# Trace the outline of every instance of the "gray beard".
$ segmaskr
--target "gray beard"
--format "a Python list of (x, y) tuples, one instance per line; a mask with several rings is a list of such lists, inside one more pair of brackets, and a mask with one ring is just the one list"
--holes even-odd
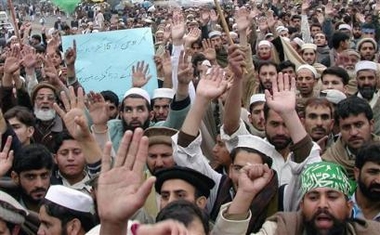
[(34, 110), (34, 114), (36, 117), (38, 119), (42, 121), (49, 121), (54, 119), (56, 115), (56, 111), (53, 109), (45, 110), (39, 109), (35, 107)]

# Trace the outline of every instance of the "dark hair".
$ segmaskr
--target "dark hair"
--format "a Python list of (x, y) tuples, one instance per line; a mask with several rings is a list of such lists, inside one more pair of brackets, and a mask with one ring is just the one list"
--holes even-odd
[(191, 61), (194, 67), (196, 67), (198, 62), (202, 62), (207, 59), (206, 58), (202, 53), (196, 53), (192, 56), (192, 60)]
[(295, 72), (296, 68), (296, 67), (294, 63), (289, 60), (288, 60), (281, 62), (278, 66), (278, 70), (281, 71), (286, 68), (291, 67), (292, 67)]
[(339, 119), (345, 119), (352, 115), (357, 116), (360, 114), (364, 113), (366, 117), (369, 121), (373, 119), (373, 112), (370, 106), (367, 101), (356, 96), (351, 96), (339, 102), (337, 105), (335, 113), (335, 122), (339, 124)]
[(125, 108), (124, 101), (128, 98), (139, 98), (144, 99), (146, 106), (147, 110), (150, 111), (151, 111), (151, 106), (147, 100), (143, 97), (137, 94), (133, 94), (129, 95), (122, 100), (121, 107), (121, 112), (124, 112), (124, 106)]
[(275, 67), (277, 72), (279, 72), (279, 70), (278, 66), (275, 62), (271, 61), (260, 61), (258, 65), (258, 69), (257, 70), (259, 74), (261, 69), (264, 66), (273, 66)]
[(319, 23), (313, 23), (310, 25), (310, 29), (313, 27), (319, 27), (322, 31), (322, 25)]
[(29, 127), (31, 126), (35, 126), (36, 119), (35, 118), (32, 112), (27, 108), (23, 106), (15, 106), (7, 111), (6, 113), (5, 111), (4, 117), (7, 121), (8, 120), (12, 118), (15, 118), (22, 123)]
[(335, 32), (332, 36), (331, 43), (332, 41), (332, 45), (334, 49), (338, 49), (340, 45), (340, 43), (344, 41), (349, 40), (350, 36), (345, 33), (341, 32)]
[(44, 169), (52, 170), (53, 164), (53, 159), (52, 155), (49, 151), (44, 145), (40, 144), (31, 144), (26, 146), (25, 146), (15, 155), (13, 163), (13, 170), (18, 174), (25, 171)]
[(70, 134), (69, 132), (65, 131), (59, 133), (58, 134), (54, 140), (53, 145), (53, 150), (55, 154), (56, 154), (61, 146), (65, 140), (75, 140)]
[(292, 22), (294, 19), (301, 19), (301, 16), (299, 15), (293, 15), (291, 18)]
[(246, 147), (237, 147), (232, 150), (230, 154), (231, 160), (231, 162), (234, 162), (236, 155), (242, 151), (247, 151), (245, 152), (251, 153), (258, 154), (261, 158), (264, 165), (265, 163), (271, 168), (273, 161), (270, 157), (254, 149)]
[(341, 78), (343, 84), (346, 85), (348, 84), (349, 80), (350, 79), (348, 74), (346, 70), (342, 68), (337, 66), (332, 66), (334, 67), (330, 67), (326, 68), (322, 73), (321, 78), (322, 82), (323, 80), (324, 75), (328, 74), (329, 75), (334, 75), (340, 78)]
[(105, 102), (106, 101), (109, 101), (114, 104), (115, 104), (116, 107), (120, 106), (119, 105), (119, 99), (117, 95), (112, 91), (108, 90), (106, 90), (99, 93), (104, 97)]
[(40, 35), (35, 34), (30, 37), (32, 38), (39, 41), (40, 43), (42, 40), (42, 39)]
[(355, 167), (358, 167), (356, 168), (361, 169), (367, 161), (368, 162), (374, 162), (380, 164), (380, 143), (372, 142), (373, 143), (366, 144), (361, 147), (358, 152), (356, 156), (355, 163)]
[(209, 217), (206, 212), (201, 209), (195, 204), (185, 200), (178, 200), (170, 203), (159, 212), (156, 218), (156, 222), (164, 221), (165, 220), (172, 219), (183, 223), (187, 228), (197, 217), (202, 223), (205, 234), (208, 234), (210, 230), (209, 223)]
[(86, 232), (87, 232), (93, 228), (96, 224), (94, 215), (90, 213), (75, 211), (62, 206), (50, 201), (44, 198), (41, 205), (45, 206), (46, 212), (49, 216), (55, 217), (61, 221), (62, 228), (64, 228), (65, 227), (67, 223), (76, 218), (80, 221), (82, 226)]
[(326, 107), (330, 109), (330, 117), (333, 118), (333, 111), (334, 109), (331, 103), (325, 98), (320, 98), (314, 97), (309, 99), (308, 99), (304, 105), (304, 110), (303, 114), (306, 115), (306, 108), (309, 107)]

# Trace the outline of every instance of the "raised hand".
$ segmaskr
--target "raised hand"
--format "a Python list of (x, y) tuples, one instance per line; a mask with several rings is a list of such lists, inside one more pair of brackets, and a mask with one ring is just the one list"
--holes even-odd
[(172, 24), (173, 24), (171, 29), (172, 31), (171, 33), (173, 41), (178, 40), (182, 40), (185, 33), (185, 20), (182, 13), (179, 11), (174, 11), (173, 14), (173, 20)]
[(181, 84), (189, 84), (193, 77), (193, 68), (191, 63), (189, 63), (188, 55), (183, 52), (185, 51), (181, 51), (179, 59), (178, 70), (178, 83)]
[(200, 16), (200, 20), (202, 25), (203, 26), (207, 25), (210, 20), (210, 11), (207, 9), (203, 10), (202, 11)]
[(77, 89), (78, 96), (75, 95), (74, 89), (71, 85), (69, 88), (69, 96), (68, 98), (65, 92), (61, 92), (61, 99), (64, 106), (64, 110), (56, 103), (54, 103), (54, 108), (57, 113), (63, 120), (67, 129), (74, 139), (80, 141), (91, 138), (91, 134), (87, 124), (87, 120), (84, 111), (85, 106), (84, 101), (84, 92), (81, 87)]
[(7, 56), (5, 60), (4, 67), (4, 73), (8, 74), (12, 74), (16, 72), (20, 69), (20, 49), (18, 46), (14, 46), (7, 54)]
[(153, 76), (149, 75), (148, 76), (149, 64), (146, 64), (146, 66), (144, 61), (140, 61), (142, 62), (137, 62), (136, 68), (135, 66), (132, 66), (132, 86), (135, 87), (140, 87), (140, 88), (147, 84), (149, 80), (149, 79)]
[(209, 100), (210, 100), (214, 99), (218, 97), (226, 91), (228, 83), (227, 82), (224, 78), (224, 70), (219, 67), (215, 66), (210, 69), (200, 80), (198, 84), (196, 92), (197, 96), (200, 96)]
[(185, 43), (189, 48), (191, 45), (191, 44), (199, 39), (200, 39), (201, 34), (201, 30), (198, 28), (192, 28), (188, 34), (187, 34), (185, 39)]
[(44, 66), (42, 72), (43, 74), (46, 78), (49, 83), (56, 87), (61, 89), (66, 87), (60, 79), (58, 75), (58, 72), (51, 60), (49, 60), (41, 55), (39, 55), (38, 58), (43, 61)]
[(162, 58), (162, 67), (164, 74), (165, 77), (171, 77), (172, 71), (172, 66), (171, 59), (169, 51), (166, 51)]
[(14, 154), (13, 150), (10, 150), (11, 145), (12, 141), (12, 136), (8, 136), (5, 144), (2, 151), (0, 153), (0, 178), (6, 174), (11, 168), (13, 163)]
[(304, 0), (302, 3), (301, 7), (302, 13), (306, 13), (307, 11), (310, 7), (310, 1), (308, 0)]
[(258, 28), (259, 27), (261, 33), (265, 34), (268, 29), (268, 26), (266, 17), (260, 17), (258, 21), (259, 26), (258, 24)]
[(242, 78), (243, 76), (245, 65), (245, 54), (240, 48), (238, 45), (230, 45), (228, 49), (228, 61), (229, 67), (234, 74), (236, 79)]
[(148, 152), (148, 138), (144, 136), (142, 128), (137, 128), (134, 132), (126, 131), (121, 141), (114, 163), (114, 167), (111, 169), (111, 158), (110, 154), (112, 145), (109, 141), (105, 146), (102, 162), (101, 171), (98, 182), (98, 191), (97, 196), (98, 210), (102, 226), (101, 229), (101, 234), (126, 234), (127, 224), (128, 219), (143, 205), (155, 181), (154, 177), (149, 178), (143, 182), (143, 172)]
[(234, 17), (237, 24), (238, 31), (241, 32), (245, 32), (252, 24), (251, 18), (250, 17), (250, 13), (245, 7), (241, 7), (237, 12), (236, 10)]
[(252, 8), (250, 12), (249, 18), (252, 20), (256, 18), (260, 13), (260, 12), (257, 8), (256, 4), (253, 4)]
[(214, 47), (214, 43), (209, 39), (205, 39), (202, 41), (203, 53), (207, 60), (212, 61), (216, 60), (216, 51)]
[(103, 96), (99, 93), (96, 93), (92, 91), (90, 91), (90, 92), (87, 96), (87, 100), (86, 105), (88, 109), (94, 125), (103, 125), (107, 123), (109, 116), (109, 110)]
[(271, 10), (269, 10), (266, 14), (267, 19), (265, 20), (267, 20), (267, 24), (269, 28), (273, 28), (277, 22), (277, 21), (274, 16), (274, 12)]
[(216, 12), (214, 9), (211, 9), (210, 12), (210, 16), (211, 22), (216, 24), (219, 18), (219, 14), (218, 16)]
[(171, 34), (171, 25), (166, 25), (164, 29), (164, 41), (167, 42), (170, 40)]
[(325, 7), (325, 15), (330, 16), (330, 17), (333, 16), (334, 12), (333, 6), (331, 2), (328, 2)]
[(238, 178), (239, 185), (238, 190), (239, 190), (245, 194), (250, 194), (253, 196), (257, 195), (270, 181), (271, 180), (273, 175), (273, 171), (269, 168), (267, 164), (255, 164), (253, 165), (247, 165), (243, 167), (240, 171), (239, 180)]
[(265, 90), (266, 101), (269, 108), (276, 112), (280, 114), (285, 114), (288, 112), (295, 110), (296, 100), (296, 90), (295, 77), (289, 78), (289, 74), (280, 72), (277, 78), (272, 79), (272, 95), (269, 90)]
[(37, 63), (37, 56), (36, 51), (33, 47), (25, 45), (24, 45), (22, 50), (21, 53), (22, 58), (21, 62), (25, 69), (34, 69)]
[(76, 41), (74, 39), (73, 42), (73, 46), (67, 49), (64, 55), (64, 59), (66, 66), (71, 67), (69, 66), (74, 66), (75, 64), (77, 53)]

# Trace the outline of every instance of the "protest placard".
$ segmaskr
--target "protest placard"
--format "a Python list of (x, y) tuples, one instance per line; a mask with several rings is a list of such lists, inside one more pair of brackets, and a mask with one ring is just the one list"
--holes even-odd
[(111, 90), (117, 94), (121, 99), (124, 94), (132, 85), (132, 67), (139, 61), (144, 61), (149, 64), (149, 73), (152, 77), (146, 86), (142, 87), (152, 95), (153, 90), (157, 88), (157, 80), (156, 69), (153, 58), (154, 52), (152, 33), (150, 28), (139, 28), (133, 29), (78, 35), (66, 36), (62, 38), (63, 51), (72, 46), (74, 38), (76, 41), (77, 47), (76, 74), (80, 82), (87, 92), (91, 90), (98, 92), (105, 90)]

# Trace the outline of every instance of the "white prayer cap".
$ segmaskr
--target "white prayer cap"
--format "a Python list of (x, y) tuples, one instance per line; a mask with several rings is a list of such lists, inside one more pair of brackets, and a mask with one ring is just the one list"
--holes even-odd
[(25, 217), (29, 214), (27, 210), (18, 202), (11, 196), (8, 194), (2, 191), (0, 191), (0, 220), (5, 220), (3, 221), (9, 222), (13, 224), (23, 224), (25, 220)]
[(372, 61), (363, 60), (358, 62), (357, 62), (355, 66), (355, 72), (357, 73), (362, 70), (370, 70), (377, 71), (377, 65), (376, 63)]
[[(273, 37), (273, 33), (267, 33), (264, 37), (264, 39), (266, 39), (270, 37)], [(258, 32), (260, 32), (259, 30)]]
[(283, 31), (287, 31), (288, 32), (289, 31), (288, 28), (287, 28), (283, 26), (279, 26), (276, 28), (276, 32), (279, 33), (281, 33)]
[(209, 38), (212, 38), (217, 36), (221, 36), (222, 35), (220, 31), (212, 31), (208, 34)]
[(92, 197), (84, 193), (74, 189), (60, 185), (52, 185), (47, 192), (45, 198), (46, 199), (56, 204), (78, 212), (91, 213), (93, 212), (94, 203)]
[(204, 60), (201, 65), (207, 66), (207, 67), (211, 68), (212, 66), (209, 60)]
[(270, 143), (259, 137), (251, 135), (240, 135), (236, 138), (238, 138), (238, 142), (236, 147), (234, 148), (243, 147), (253, 149), (267, 156), (272, 157), (275, 150), (273, 146)]
[(266, 46), (271, 47), (272, 45), (270, 44), (272, 43), (267, 40), (261, 40), (258, 44), (258, 48), (265, 45)]
[(305, 43), (301, 46), (301, 50), (310, 49), (314, 50), (315, 52), (317, 49), (317, 45), (312, 43)]
[(174, 95), (175, 94), (173, 89), (169, 88), (158, 88), (154, 90), (153, 97), (152, 99), (160, 98), (164, 98), (173, 99)]
[(250, 101), (250, 105), (252, 105), (252, 104), (260, 101), (261, 102), (266, 102), (265, 95), (266, 94), (255, 94), (251, 96)]
[(315, 79), (318, 75), (318, 74), (315, 68), (312, 66), (308, 64), (301, 64), (303, 65), (299, 66), (296, 72), (298, 73), (299, 71), (303, 69), (307, 69), (313, 73)]
[(303, 40), (298, 37), (296, 37), (292, 40), (299, 46), (302, 47), (305, 43)]
[(150, 105), (150, 97), (148, 93), (148, 92), (141, 88), (134, 87), (130, 89), (125, 92), (124, 97), (125, 98), (131, 95), (138, 95), (142, 97), (146, 100), (147, 100)]
[(326, 98), (330, 103), (337, 104), (342, 100), (346, 99), (347, 97), (344, 93), (338, 90), (334, 89), (328, 89), (326, 90), (320, 91), (325, 95), (324, 98)]
[(351, 31), (352, 29), (350, 25), (346, 24), (340, 24), (338, 28), (338, 30), (347, 30)]
[(236, 32), (231, 32), (233, 31), (229, 32), (230, 36), (235, 37), (235, 38), (239, 36), (238, 35)]
[(54, 27), (52, 28), (50, 28), (47, 33), (47, 35), (51, 35), (50, 36), (56, 31)]

